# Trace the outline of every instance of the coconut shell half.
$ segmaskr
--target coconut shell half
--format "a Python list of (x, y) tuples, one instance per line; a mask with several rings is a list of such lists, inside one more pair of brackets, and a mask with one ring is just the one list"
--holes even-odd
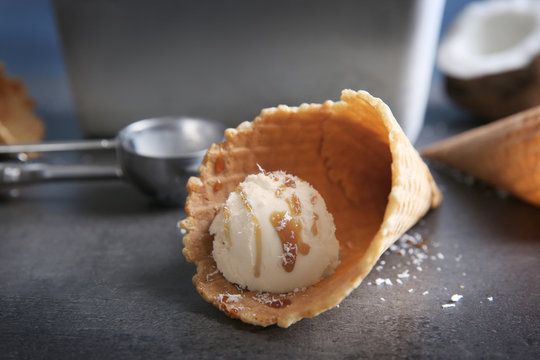
[(445, 76), (445, 88), (448, 95), (455, 103), (469, 110), (482, 119), (491, 121), (505, 117), (540, 104), (540, 54), (533, 59), (529, 65), (520, 69), (468, 79), (462, 79), (450, 76)]
[(437, 62), (440, 70), (446, 77), (445, 85), (447, 93), (452, 100), (485, 120), (496, 120), (540, 104), (540, 2), (536, 0), (521, 0), (519, 1), (481, 1), (468, 3), (458, 15), (442, 38), (439, 48)]
[[(428, 169), (399, 126), (388, 107), (380, 100), (363, 91), (343, 90), (340, 102), (327, 101), (323, 104), (304, 104), (298, 107), (280, 106), (263, 110), (253, 122), (244, 122), (235, 129), (228, 129), (225, 134), (226, 141), (210, 147), (199, 170), (200, 177), (191, 177), (187, 185), (186, 219), (180, 223), (187, 232), (183, 239), (183, 253), (187, 260), (197, 265), (197, 273), (193, 278), (194, 285), (203, 298), (216, 306), (229, 316), (252, 324), (264, 326), (275, 324), (285, 328), (305, 317), (311, 317), (336, 306), (357, 287), (374, 266), (381, 254), (430, 209), (440, 204), (441, 196)], [(227, 281), (218, 270), (211, 255), (213, 239), (209, 232), (211, 222), (228, 195), (247, 175), (259, 172), (258, 164), (267, 171), (281, 170), (297, 176), (310, 183), (323, 197), (335, 221), (337, 238), (340, 244), (340, 264), (333, 275), (305, 289), (285, 294), (278, 294), (247, 291)]]

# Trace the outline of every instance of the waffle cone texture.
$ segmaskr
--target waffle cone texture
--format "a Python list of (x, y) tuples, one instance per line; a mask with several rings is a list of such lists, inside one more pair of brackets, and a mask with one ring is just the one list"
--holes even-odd
[(423, 155), (451, 166), (494, 186), (506, 190), (519, 198), (536, 206), (540, 206), (540, 105), (497, 121), (465, 132), (431, 145), (422, 150)]
[[(280, 106), (263, 110), (253, 122), (244, 122), (235, 129), (227, 129), (225, 135), (226, 141), (210, 147), (199, 169), (200, 177), (191, 177), (187, 183), (186, 219), (180, 223), (186, 231), (183, 253), (187, 260), (196, 264), (198, 273), (193, 277), (193, 282), (201, 296), (230, 316), (252, 324), (264, 326), (275, 324), (285, 328), (305, 317), (311, 317), (336, 306), (357, 287), (374, 266), (381, 254), (430, 209), (437, 206), (442, 198), (428, 169), (397, 123), (388, 107), (380, 100), (363, 91), (343, 90), (341, 101), (318, 104), (304, 104), (298, 107)], [(244, 290), (226, 280), (218, 270), (211, 256), (213, 239), (209, 232), (209, 227), (214, 217), (228, 196), (247, 175), (259, 172), (258, 164), (267, 171), (282, 170), (308, 181), (323, 197), (336, 225), (336, 235), (340, 245), (340, 264), (333, 275), (305, 289), (287, 294), (262, 293)]]

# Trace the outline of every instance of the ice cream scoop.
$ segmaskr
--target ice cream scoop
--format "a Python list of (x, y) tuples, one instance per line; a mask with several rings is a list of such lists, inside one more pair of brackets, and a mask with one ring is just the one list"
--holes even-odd
[(113, 139), (93, 140), (7, 145), (0, 146), (0, 155), (30, 152), (35, 153), (92, 150), (116, 150), (116, 165), (58, 165), (42, 162), (0, 164), (0, 187), (28, 184), (47, 181), (87, 179), (124, 179), (135, 185), (140, 190), (162, 204), (179, 206), (183, 204), (186, 194), (183, 185), (191, 175), (195, 174), (209, 145), (220, 140), (225, 126), (217, 122), (199, 118), (167, 116), (139, 120), (127, 126)]
[(251, 290), (284, 293), (309, 286), (330, 275), (339, 264), (339, 244), (335, 235), (335, 227), (332, 216), (327, 210), (323, 198), (309, 183), (282, 171), (274, 171), (249, 175), (229, 196), (210, 226), (210, 233), (214, 235), (213, 256), (218, 268), (229, 281)]

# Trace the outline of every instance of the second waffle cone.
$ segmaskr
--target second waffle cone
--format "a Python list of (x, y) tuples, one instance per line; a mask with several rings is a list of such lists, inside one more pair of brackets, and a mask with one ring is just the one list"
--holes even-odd
[(426, 147), (421, 153), (425, 156), (443, 162), (483, 181), (494, 186), (499, 187), (536, 206), (540, 206), (540, 106), (538, 106), (486, 125), (465, 132)]

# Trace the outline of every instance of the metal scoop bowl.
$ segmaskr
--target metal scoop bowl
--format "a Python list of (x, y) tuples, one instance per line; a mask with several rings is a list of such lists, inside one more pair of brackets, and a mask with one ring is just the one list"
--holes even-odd
[(92, 165), (56, 165), (40, 162), (18, 163), (0, 163), (0, 187), (9, 187), (46, 181), (86, 179), (102, 179), (121, 178), (131, 183), (144, 193), (152, 197), (160, 203), (167, 205), (182, 205), (187, 194), (185, 186), (189, 177), (197, 174), (197, 170), (209, 146), (222, 140), (225, 128), (222, 124), (209, 120), (187, 117), (159, 117), (137, 121), (122, 129), (114, 139), (44, 143), (0, 146), (0, 155), (12, 154), (116, 149), (116, 166)]

